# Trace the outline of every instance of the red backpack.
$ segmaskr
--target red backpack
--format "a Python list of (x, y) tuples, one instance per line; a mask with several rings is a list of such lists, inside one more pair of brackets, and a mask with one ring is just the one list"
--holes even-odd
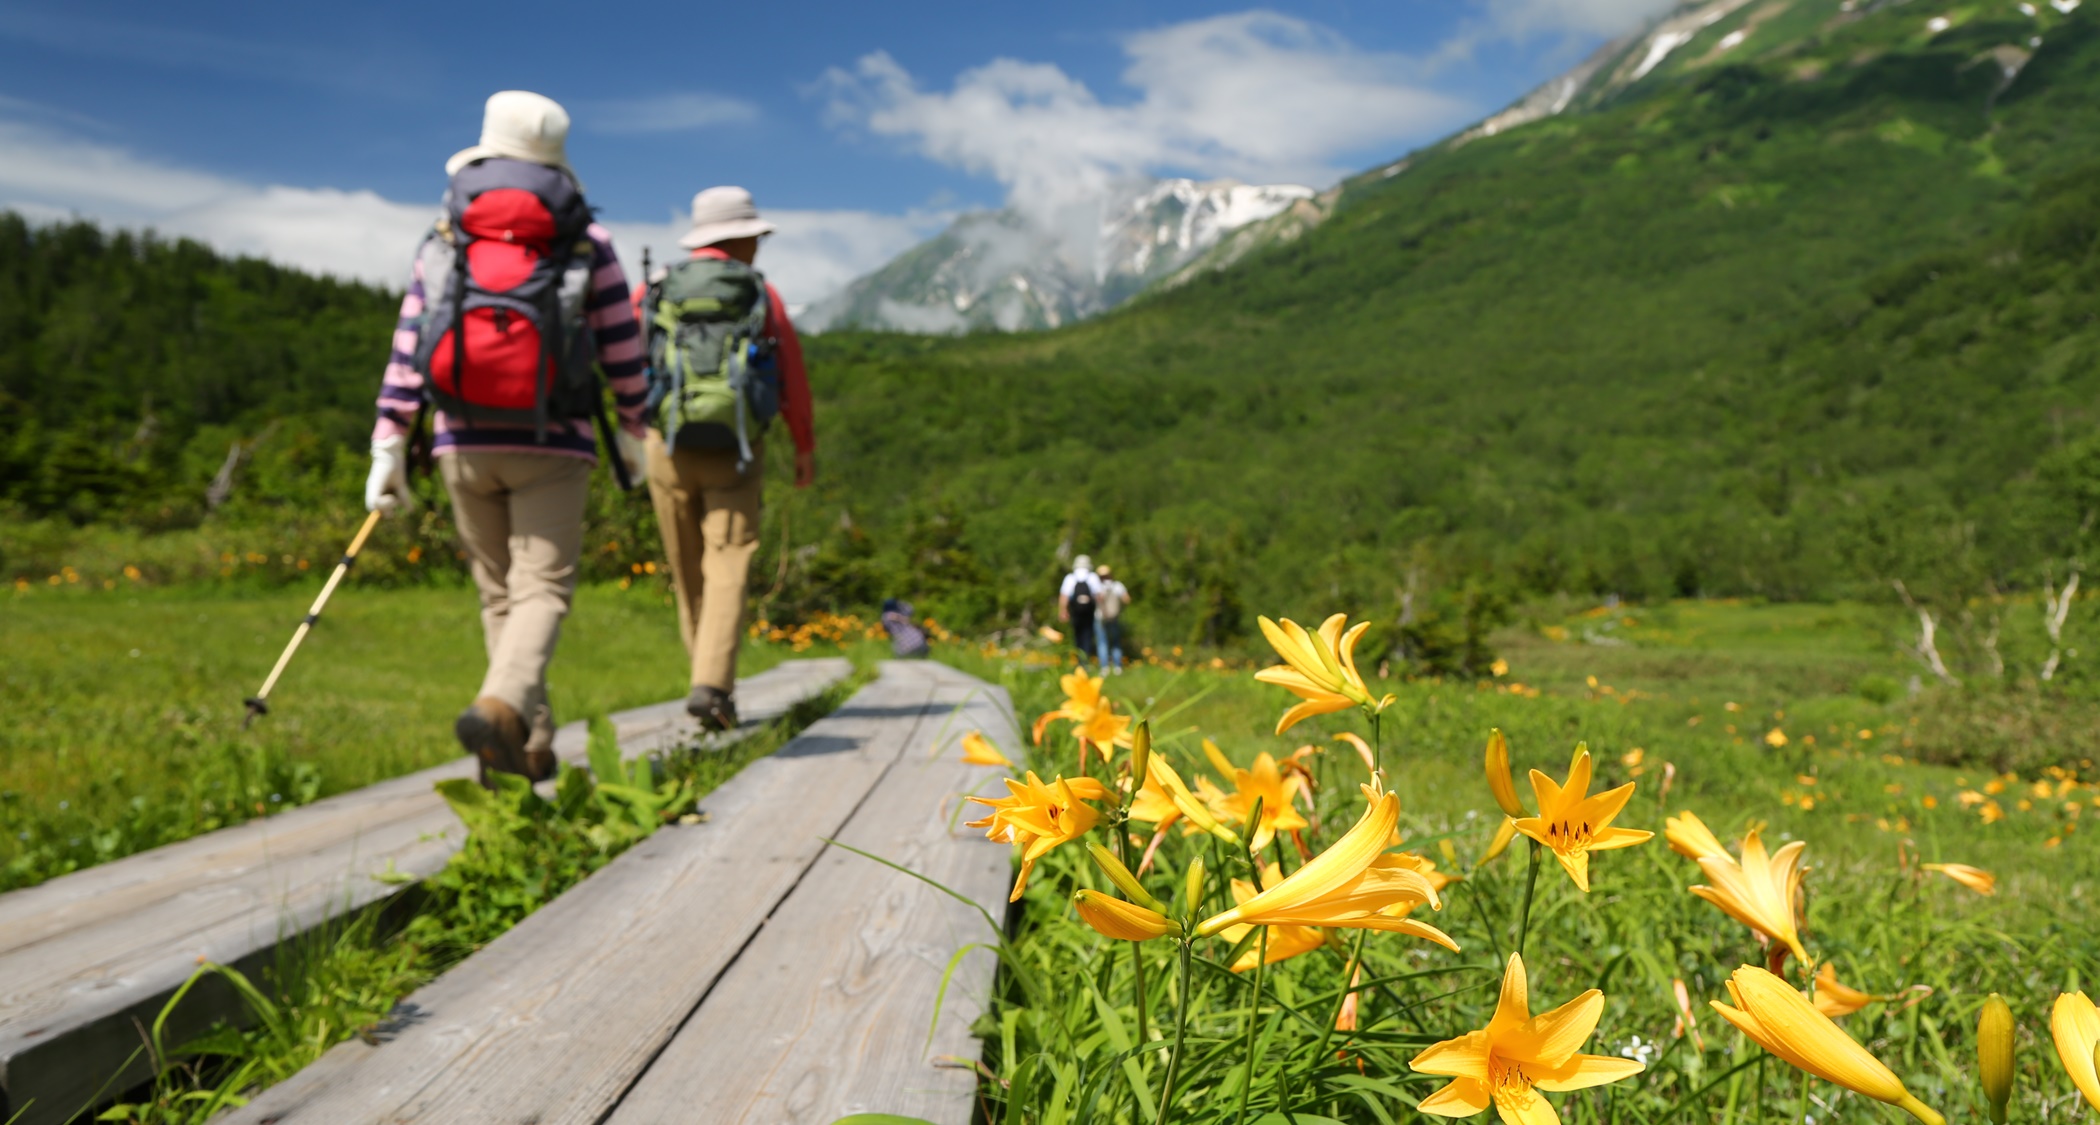
[(426, 299), (414, 362), (431, 403), (465, 421), (532, 426), (543, 443), (548, 421), (591, 417), (602, 407), (592, 338), (585, 316), (593, 253), (587, 233), (591, 213), (569, 172), (543, 165), (501, 158), (480, 160), (461, 169), (452, 179), (445, 198), (445, 212), (419, 248)]

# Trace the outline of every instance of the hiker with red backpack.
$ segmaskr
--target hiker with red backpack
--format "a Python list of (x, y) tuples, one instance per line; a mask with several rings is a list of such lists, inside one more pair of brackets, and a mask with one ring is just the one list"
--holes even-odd
[[(641, 336), (627, 301), (627, 282), (606, 229), (595, 221), (564, 152), (569, 115), (550, 98), (509, 90), (487, 99), (480, 143), (450, 157), (444, 211), (419, 248), (379, 394), (366, 499), (369, 510), (408, 509), (415, 503), (408, 481), (410, 446), (426, 416), (432, 422), (428, 448), (452, 501), (456, 525), (480, 596), (488, 667), (477, 696), (455, 722), (455, 735), (479, 761), (484, 785), (499, 771), (541, 780), (555, 773), (554, 724), (544, 677), (576, 584), (586, 499), (601, 434), (614, 452), (616, 475), (625, 486), (643, 472), (646, 388)], [(603, 389), (609, 384), (617, 409), (618, 429), (606, 422)]]
[(782, 297), (753, 265), (763, 237), (773, 232), (744, 188), (724, 186), (698, 192), (691, 205), (691, 229), (679, 240), (690, 256), (646, 279), (634, 299), (647, 335), (649, 366), (647, 477), (673, 581), (680, 631), (691, 658), (687, 711), (711, 729), (732, 729), (738, 722), (733, 698), (749, 565), (758, 545), (765, 459), (764, 433), (776, 415), (785, 422), (794, 446), (795, 487), (808, 487), (814, 475), (814, 438), (811, 399), (799, 339)]

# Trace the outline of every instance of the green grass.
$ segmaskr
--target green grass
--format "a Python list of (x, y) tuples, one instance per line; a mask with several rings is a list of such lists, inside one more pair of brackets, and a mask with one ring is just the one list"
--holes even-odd
[[(242, 700), (257, 689), (318, 590), (318, 576), (303, 587), (266, 591), (41, 588), (0, 595), (0, 683), (9, 702), (0, 747), (0, 890), (16, 887), (449, 760), (459, 754), (450, 721), (473, 696), (485, 668), (476, 597), (466, 588), (377, 590), (344, 585), (272, 694), (272, 712), (244, 733)], [(623, 591), (609, 586), (581, 588), (548, 678), (556, 717), (564, 721), (684, 695), (688, 668), (667, 594), (652, 585)], [(746, 675), (787, 656), (777, 645), (749, 644), (740, 663)]]
[[(1500, 818), (1483, 780), (1480, 752), (1491, 727), (1510, 732), (1518, 766), (1564, 777), (1574, 743), (1586, 739), (1597, 761), (1597, 789), (1631, 780), (1639, 787), (1618, 823), (1659, 833), (1648, 845), (1595, 856), (1593, 891), (1583, 896), (1546, 858), (1526, 952), (1536, 1011), (1600, 986), (1608, 1000), (1591, 1052), (1644, 1057), (1647, 1073), (1606, 1090), (1552, 1096), (1569, 1122), (1742, 1122), (1788, 1119), (1801, 1099), (1800, 1075), (1746, 1043), (1706, 1007), (1735, 966), (1764, 959), (1747, 930), (1685, 891), (1702, 876), (1661, 841), (1664, 815), (1690, 808), (1730, 844), (1753, 824), (1772, 842), (1807, 840), (1807, 945), (1849, 985), (1902, 999), (1870, 1006), (1841, 1024), (1952, 1121), (1982, 1121), (1969, 1030), (1985, 993), (2003, 992), (2019, 1020), (2019, 1077), (2012, 1120), (2049, 1120), (2076, 1099), (2048, 1041), (2047, 1010), (2059, 991), (2083, 987), (2100, 965), (2100, 939), (2090, 928), (2100, 858), (2077, 828), (2098, 814), (2089, 763), (2017, 777), (1920, 761), (1911, 717), (1934, 696), (1878, 702), (1854, 691), (1862, 679), (1908, 675), (1871, 614), (1844, 607), (1768, 607), (1705, 603), (1570, 617), (1570, 640), (1511, 638), (1509, 673), (1498, 682), (1392, 682), (1400, 699), (1384, 720), (1384, 752), (1408, 844), (1468, 879), (1447, 889), (1444, 911), (1417, 911), (1461, 942), (1459, 955), (1396, 934), (1369, 937), (1367, 975), (1399, 978), (1366, 996), (1363, 1030), (1313, 1054), (1341, 981), (1341, 956), (1322, 951), (1272, 967), (1265, 985), (1250, 1119), (1278, 1108), (1287, 1085), (1293, 1110), (1354, 1122), (1427, 1121), (1412, 1106), (1443, 1082), (1410, 1073), (1406, 1062), (1425, 1045), (1485, 1025), (1522, 896), (1525, 842), (1490, 864), (1475, 866)], [(981, 1024), (996, 1082), (982, 1088), (992, 1121), (1039, 1123), (1082, 1120), (1149, 1123), (1164, 1074), (1173, 1019), (1172, 942), (1144, 943), (1152, 1047), (1124, 1056), (1137, 1042), (1129, 944), (1099, 938), (1067, 905), (1076, 887), (1110, 888), (1078, 847), (1066, 846), (1039, 862), (1008, 949), (999, 1006)], [(1240, 672), (1140, 668), (1110, 682), (1110, 693), (1134, 713), (1154, 712), (1161, 743), (1185, 776), (1211, 773), (1195, 742), (1211, 736), (1237, 761), (1319, 745), (1321, 848), (1358, 815), (1361, 764), (1327, 733), (1369, 729), (1352, 713), (1311, 721), (1280, 737), (1270, 732), (1288, 697)], [(1224, 942), (1197, 942), (1189, 1058), (1171, 1122), (1236, 1121), (1249, 984), (1201, 961), (1225, 958)], [(1024, 723), (1057, 699), (1053, 674), (984, 657), (964, 664), (1007, 683)], [(1818, 1121), (1893, 1122), (1892, 1111), (1816, 1080), (1808, 1112)], [(1171, 833), (1149, 890), (1163, 899), (1175, 892), (1189, 858), (1234, 862)], [(1998, 875), (1998, 896), (1986, 900), (1916, 865), (1936, 861), (1970, 862)], [(1687, 982), (1705, 1049), (1676, 1038), (1672, 979)], [(1046, 777), (1072, 768), (1071, 744), (1054, 736), (1030, 760)], [(1632, 645), (1580, 644), (1576, 624), (1610, 620)], [(1964, 792), (2003, 812), (1990, 822)], [(1763, 741), (1773, 728), (1788, 734), (1784, 748)]]

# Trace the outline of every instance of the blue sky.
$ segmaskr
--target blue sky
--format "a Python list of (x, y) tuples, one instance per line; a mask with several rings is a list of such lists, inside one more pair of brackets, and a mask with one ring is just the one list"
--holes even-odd
[(380, 281), (393, 276), (443, 187), (442, 160), (477, 137), (482, 99), (498, 88), (529, 88), (561, 100), (574, 117), (570, 158), (623, 242), (668, 244), (675, 214), (698, 188), (725, 181), (747, 185), (783, 228), (767, 251), (776, 277), (815, 298), (935, 230), (958, 209), (1043, 201), (1125, 176), (1175, 174), (1317, 185), (1391, 158), (1494, 110), (1657, 10), (1657, 0), (1304, 0), (1261, 8), (1186, 2), (935, 3), (722, 5), (683, 9), (653, 6), (231, 3), (0, 3), (0, 206), (185, 232), (225, 247)]

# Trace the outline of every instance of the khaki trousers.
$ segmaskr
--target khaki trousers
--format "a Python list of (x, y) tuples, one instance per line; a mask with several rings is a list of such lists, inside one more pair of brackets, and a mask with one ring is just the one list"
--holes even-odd
[(691, 685), (733, 691), (737, 656), (743, 632), (743, 615), (749, 566), (758, 544), (762, 502), (763, 447), (754, 441), (754, 459), (746, 473), (738, 475), (736, 451), (667, 449), (660, 434), (652, 430), (647, 437), (647, 478), (673, 580), (681, 636), (691, 656)]
[(574, 594), (582, 536), (582, 523), (593, 464), (581, 458), (548, 454), (459, 450), (437, 458), (480, 597), (488, 667), (479, 695), (495, 697), (514, 707), (532, 727), (534, 744), (552, 737), (553, 725), (544, 676)]

